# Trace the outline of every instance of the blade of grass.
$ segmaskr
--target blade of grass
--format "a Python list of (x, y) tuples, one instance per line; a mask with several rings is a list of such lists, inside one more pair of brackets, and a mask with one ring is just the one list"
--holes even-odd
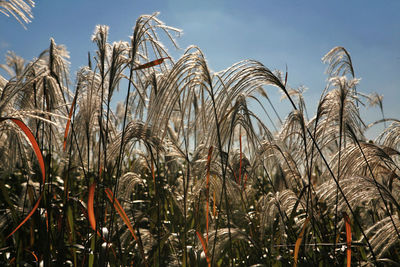
[(16, 258), (14, 256), (8, 263), (11, 267), (11, 263), (12, 264), (15, 262)]
[[(316, 148), (320, 156), (330, 175), (333, 179), (348, 208), (351, 213), (363, 236), (366, 241), (374, 262), (377, 266), (377, 260), (371, 244), (368, 239), (362, 227), (360, 222), (356, 219), (358, 218), (354, 216), (355, 214), (349, 202), (332, 170), (327, 160), (322, 152), (320, 147), (311, 132), (310, 129), (306, 128), (307, 132), (311, 139), (314, 147)], [(277, 85), (285, 94), (289, 100), (291, 104), (295, 110), (299, 110), (288, 92), (284, 86), (278, 82)], [(397, 230), (396, 226), (395, 229)], [(351, 128), (350, 129), (352, 132)]]
[(112, 192), (111, 189), (107, 188), (105, 190), (107, 196), (112, 203), (114, 203), (114, 206), (117, 211), (130, 231), (133, 237), (137, 242), (138, 240), (138, 239), (130, 222), (127, 215), (126, 214), (118, 200), (115, 198), (114, 197)]
[(133, 68), (133, 70), (137, 70), (149, 68), (160, 64), (166, 59), (170, 59), (170, 57), (163, 57), (165, 58), (161, 58), (144, 64), (137, 66), (139, 67)]
[(157, 195), (155, 178), (155, 174), (154, 165), (153, 161), (151, 161), (151, 172), (153, 181), (154, 189), (154, 194)]
[(210, 260), (207, 254), (207, 246), (201, 234), (197, 231), (196, 232), (196, 233), (202, 245), (204, 253), (205, 253), (206, 258), (208, 265), (208, 267), (212, 266), (211, 265)]
[[(67, 220), (70, 231), (69, 232), (69, 240), (71, 245), (74, 244), (75, 240), (75, 229), (74, 224), (73, 211), (71, 207), (72, 206), (68, 206), (67, 211)], [(74, 266), (77, 266), (77, 262), (76, 247), (75, 249), (72, 245), (71, 247), (71, 252), (73, 256), (73, 260)]]
[(46, 226), (47, 232), (49, 232), (49, 220), (47, 210), (45, 210), (45, 214)]
[(299, 249), (303, 238), (306, 227), (310, 220), (310, 217), (308, 217), (305, 221), (302, 229), (295, 244), (294, 257), (294, 265), (292, 266), (296, 267), (297, 265)]
[[(6, 120), (10, 120), (12, 121), (19, 126), (19, 127), (25, 134), (28, 138), (34, 150), (36, 156), (39, 163), (39, 166), (41, 170), (42, 176), (42, 180), (43, 186), (45, 183), (45, 167), (43, 157), (41, 151), (37, 142), (34, 136), (31, 131), (20, 119), (12, 118), (0, 118), (0, 122), (2, 122)], [(7, 239), (15, 233), (35, 212), (39, 205), (43, 195), (43, 193), (42, 193), (31, 211), (19, 225), (5, 238)]]
[(346, 237), (347, 253), (347, 267), (350, 267), (351, 265), (351, 241), (352, 243), (351, 228), (350, 219), (346, 212), (343, 212), (343, 216), (345, 221)]
[(209, 234), (209, 179), (210, 171), (211, 159), (213, 148), (213, 146), (212, 145), (209, 149), (208, 154), (207, 161), (207, 165), (206, 184), (206, 199), (207, 197), (206, 204), (206, 242), (208, 246), (208, 241), (209, 237), (208, 232)]
[(89, 253), (88, 265), (89, 267), (93, 267), (94, 263), (94, 255), (96, 240), (95, 236), (94, 234), (91, 238), (90, 247), (91, 251)]
[(0, 122), (7, 120), (11, 120), (12, 121), (19, 126), (19, 127), (25, 134), (28, 138), (34, 151), (38, 161), (41, 171), (42, 175), (42, 179), (43, 185), (45, 182), (45, 166), (42, 154), (38, 144), (34, 136), (31, 131), (20, 119), (14, 118), (0, 118)]
[(25, 224), (25, 223), (34, 213), (38, 207), (43, 196), (43, 193), (42, 193), (37, 201), (35, 205), (31, 211), (19, 225), (4, 239), (6, 240), (11, 236), (24, 224)]
[(287, 64), (286, 66), (285, 79), (284, 84), (285, 89), (287, 85), (288, 76), (288, 73)]
[(215, 191), (213, 191), (213, 216), (215, 220), (216, 212), (216, 202)]
[(114, 207), (124, 222), (127, 226), (133, 237), (138, 244), (141, 255), (144, 261), (146, 267), (148, 266), (148, 265), (144, 252), (143, 246), (140, 240), (136, 235), (127, 215), (126, 214), (118, 200), (115, 198), (112, 192), (109, 188), (105, 188), (105, 190), (106, 194), (110, 201), (110, 202), (114, 204)]
[(65, 152), (67, 141), (68, 133), (71, 121), (71, 119), (75, 105), (78, 93), (78, 89), (77, 88), (75, 95), (73, 99), (69, 113), (67, 124), (65, 129), (64, 138), (63, 149)]
[(94, 181), (89, 188), (88, 202), (87, 206), (88, 212), (88, 216), (90, 224), (93, 230), (96, 231), (96, 221), (94, 211), (94, 194), (96, 186), (96, 184)]
[(28, 252), (35, 258), (36, 262), (39, 262), (38, 258), (34, 252), (27, 249), (24, 250)]

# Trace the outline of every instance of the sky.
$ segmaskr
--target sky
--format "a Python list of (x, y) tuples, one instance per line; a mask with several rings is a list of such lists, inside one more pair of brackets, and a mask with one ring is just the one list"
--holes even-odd
[[(284, 71), (288, 67), (288, 85), (294, 88), (301, 86), (308, 88), (304, 95), (310, 117), (314, 114), (318, 101), (327, 81), (326, 68), (321, 59), (329, 50), (336, 46), (343, 46), (348, 50), (352, 58), (356, 76), (361, 79), (358, 90), (364, 93), (376, 92), (384, 96), (383, 101), (385, 116), (400, 119), (400, 15), (400, 1), (393, 0), (371, 1), (361, 0), (345, 1), (289, 0), (281, 1), (259, 0), (198, 1), (158, 0), (147, 1), (127, 0), (108, 1), (102, 0), (38, 0), (33, 10), (34, 18), (26, 30), (12, 17), (8, 18), (0, 13), (0, 64), (5, 63), (5, 54), (9, 49), (28, 60), (38, 56), (44, 50), (49, 47), (51, 37), (58, 44), (64, 44), (70, 53), (71, 77), (73, 81), (76, 71), (87, 63), (87, 52), (95, 53), (95, 45), (90, 41), (96, 24), (110, 25), (109, 41), (128, 40), (136, 20), (141, 14), (151, 14), (157, 11), (161, 12), (158, 18), (168, 25), (182, 29), (183, 33), (177, 40), (182, 50), (177, 50), (169, 43), (165, 44), (176, 61), (188, 45), (197, 45), (204, 53), (211, 69), (217, 71), (224, 69), (236, 62), (246, 59), (256, 59), (272, 70), (278, 69)], [(283, 118), (291, 110), (287, 100), (280, 100), (281, 92), (269, 87), (267, 92)], [(380, 111), (376, 108), (363, 109), (361, 114), (366, 124), (380, 119)], [(379, 125), (369, 132), (371, 138), (384, 127)]]

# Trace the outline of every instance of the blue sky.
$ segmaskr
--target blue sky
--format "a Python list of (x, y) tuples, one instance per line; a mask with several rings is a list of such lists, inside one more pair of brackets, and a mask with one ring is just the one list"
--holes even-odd
[[(325, 86), (327, 77), (324, 73), (326, 67), (321, 61), (321, 57), (336, 45), (344, 46), (351, 54), (357, 77), (362, 78), (358, 90), (367, 93), (375, 91), (384, 95), (384, 110), (387, 117), (400, 118), (400, 44), (400, 1), (364, 1), (360, 0), (348, 1), (332, 1), (296, 0), (276, 1), (262, 0), (234, 1), (195, 1), (161, 0), (153, 1), (119, 0), (115, 1), (95, 0), (43, 0), (36, 3), (33, 22), (27, 25), (27, 31), (14, 19), (0, 14), (0, 63), (5, 63), (5, 52), (12, 50), (26, 59), (32, 59), (49, 46), (49, 40), (52, 36), (58, 44), (64, 44), (70, 53), (72, 79), (78, 67), (86, 64), (88, 51), (93, 52), (95, 48), (90, 39), (96, 24), (105, 24), (110, 26), (110, 41), (127, 40), (138, 16), (160, 11), (159, 18), (168, 25), (183, 29), (183, 35), (177, 40), (182, 49), (192, 44), (199, 46), (205, 54), (211, 69), (219, 71), (240, 60), (247, 59), (256, 59), (271, 69), (285, 70), (287, 64), (289, 72), (288, 84), (292, 87), (304, 86), (308, 88), (305, 94), (309, 115), (313, 114), (321, 93)], [(286, 100), (279, 102), (280, 92), (270, 88), (269, 94), (283, 116), (290, 109)], [(364, 119), (368, 123), (380, 118), (379, 110), (375, 108), (362, 113)], [(176, 59), (183, 51), (176, 51), (168, 42), (169, 50)]]

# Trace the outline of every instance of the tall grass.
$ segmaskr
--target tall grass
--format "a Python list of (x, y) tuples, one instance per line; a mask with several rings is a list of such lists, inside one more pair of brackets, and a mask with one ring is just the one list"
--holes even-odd
[[(89, 53), (88, 65), (77, 71), (74, 83), (70, 81), (68, 55), (66, 48), (51, 41), (48, 48), (34, 60), (27, 62), (13, 53), (7, 54), (7, 64), (0, 66), (7, 69), (9, 77), (0, 77), (0, 199), (0, 265), (10, 265), (129, 266), (271, 266), (393, 265), (400, 261), (399, 230), (400, 190), (399, 173), (400, 125), (398, 120), (384, 118), (382, 98), (378, 95), (367, 95), (360, 92), (349, 52), (343, 47), (332, 48), (323, 59), (328, 65), (328, 83), (322, 94), (314, 117), (308, 117), (302, 88), (290, 88), (290, 74), (271, 70), (258, 61), (250, 60), (241, 61), (221, 72), (211, 73), (201, 49), (190, 46), (177, 61), (173, 60), (160, 40), (166, 40), (177, 47), (174, 37), (180, 30), (166, 25), (154, 14), (139, 16), (129, 42), (108, 42), (108, 26), (97, 26), (91, 40), (98, 46), (93, 58)], [(375, 140), (368, 142), (364, 134), (368, 127), (360, 117), (365, 103), (378, 104), (382, 114), (382, 122), (390, 124)], [(269, 90), (280, 90), (293, 107), (285, 120), (281, 119), (268, 95)], [(23, 120), (33, 135), (29, 139), (13, 121), (4, 118)], [(113, 109), (113, 100), (118, 89), (127, 96)], [(257, 103), (265, 113), (260, 114), (249, 108), (249, 103)], [(39, 151), (43, 156), (43, 165), (36, 160)], [(37, 142), (37, 150), (31, 148), (32, 138)]]

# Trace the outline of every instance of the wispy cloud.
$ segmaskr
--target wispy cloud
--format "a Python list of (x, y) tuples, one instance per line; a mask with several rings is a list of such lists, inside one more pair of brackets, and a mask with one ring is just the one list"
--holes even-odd
[(0, 41), (0, 49), (4, 49), (9, 47), (10, 45), (10, 44), (4, 41)]

